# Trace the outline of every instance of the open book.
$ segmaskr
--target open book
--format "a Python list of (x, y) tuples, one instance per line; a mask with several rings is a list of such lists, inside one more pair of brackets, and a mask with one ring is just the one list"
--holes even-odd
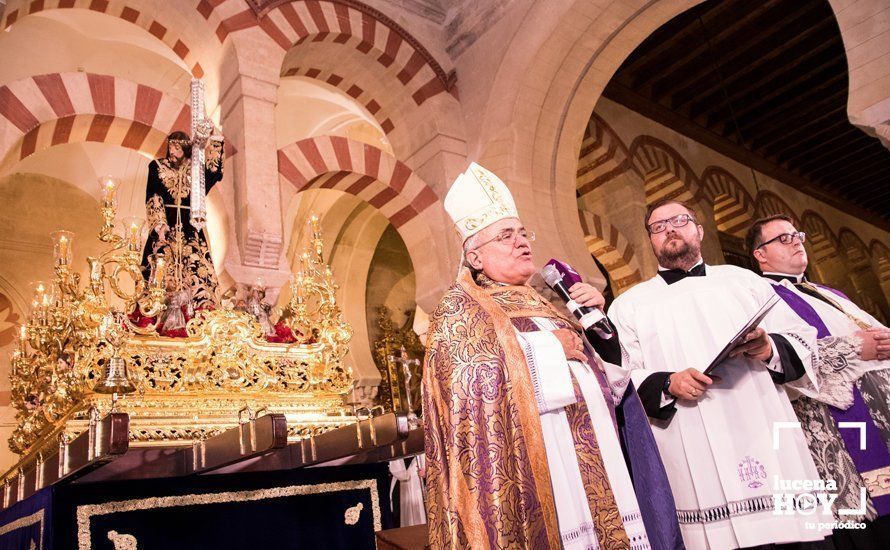
[(708, 366), (703, 373), (709, 375), (724, 361), (729, 357), (730, 352), (744, 341), (745, 335), (760, 324), (767, 314), (781, 299), (779, 296), (774, 294), (767, 302), (763, 304), (753, 316), (737, 333), (725, 346), (717, 356)]

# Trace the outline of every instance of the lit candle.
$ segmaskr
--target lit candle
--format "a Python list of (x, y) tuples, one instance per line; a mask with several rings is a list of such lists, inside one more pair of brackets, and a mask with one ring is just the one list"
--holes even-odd
[(72, 246), (74, 234), (68, 231), (61, 230), (52, 233), (52, 237), (54, 242), (54, 253), (56, 265), (61, 266), (65, 266), (70, 265), (72, 258)]
[(116, 190), (118, 187), (118, 180), (114, 177), (110, 175), (99, 177), (101, 193), (102, 192), (103, 201), (107, 204), (113, 203), (115, 199)]
[(263, 278), (264, 277), (257, 277), (255, 284), (255, 288), (263, 290), (265, 289), (265, 282)]
[(165, 285), (166, 271), (166, 261), (164, 256), (157, 256), (155, 262), (154, 284), (155, 288), (163, 289)]
[(66, 264), (65, 259), (67, 256), (68, 248), (69, 244), (66, 236), (62, 235), (59, 240), (60, 256), (60, 263)]
[(27, 325), (23, 324), (19, 326), (19, 337), (20, 343), (23, 347), (28, 338), (28, 332)]
[(99, 337), (104, 340), (107, 340), (112, 330), (114, 322), (114, 318), (111, 314), (107, 314), (103, 316), (98, 328)]
[(128, 217), (123, 220), (125, 225), (125, 233), (124, 237), (128, 247), (132, 251), (139, 252), (141, 245), (141, 232), (144, 222), (142, 219), (135, 217)]

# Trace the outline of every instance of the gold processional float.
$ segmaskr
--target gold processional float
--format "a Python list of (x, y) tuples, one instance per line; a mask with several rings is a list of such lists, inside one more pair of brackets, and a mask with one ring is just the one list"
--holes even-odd
[[(108, 176), (100, 180), (103, 196), (99, 240), (109, 246), (99, 257), (88, 257), (89, 279), (83, 285), (72, 266), (74, 234), (63, 230), (53, 233), (54, 280), (35, 283), (31, 317), (21, 326), (11, 364), (11, 396), (18, 424), (8, 443), (23, 459), (3, 476), (6, 506), (68, 473), (77, 438), (86, 441), (85, 461), (98, 456), (112, 444), (98, 442), (113, 429), (116, 416), (127, 416), (125, 447), (194, 446), (258, 418), (261, 413), (286, 419), (286, 442), (312, 440), (311, 459), (318, 460), (315, 444), (325, 432), (355, 425), (352, 437), (362, 449), (363, 433), (375, 442), (375, 421), (362, 428), (362, 412), (346, 401), (354, 383), (351, 370), (343, 361), (352, 333), (335, 300), (336, 283), (323, 258), (323, 244), (316, 217), (310, 218), (311, 245), (300, 257), (300, 270), (290, 278), (290, 299), (280, 312), (279, 321), (292, 330), (296, 343), (268, 343), (256, 318), (227, 304), (219, 309), (199, 312), (187, 323), (185, 339), (159, 336), (156, 324), (141, 327), (131, 321), (132, 312), (157, 319), (164, 308), (167, 262), (163, 256), (154, 257), (148, 278), (143, 275), (141, 263), (142, 220), (124, 219), (122, 233), (115, 230), (117, 179)], [(364, 410), (364, 420), (372, 419), (376, 411)], [(18, 497), (10, 499), (10, 483), (17, 489)], [(50, 459), (54, 468), (41, 468)]]

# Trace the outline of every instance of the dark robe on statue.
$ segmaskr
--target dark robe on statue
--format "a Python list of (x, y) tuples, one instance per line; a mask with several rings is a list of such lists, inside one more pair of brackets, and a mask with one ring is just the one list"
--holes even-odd
[[(465, 268), (432, 315), (423, 376), (428, 499), (427, 506), (431, 548), (510, 548), (559, 549), (563, 545), (545, 443), (530, 364), (516, 333), (537, 331), (534, 319), (546, 318), (557, 326), (576, 328), (572, 321), (559, 313), (530, 286), (498, 286), (483, 278), (477, 282)], [(565, 407), (583, 487), (599, 546), (606, 549), (647, 548), (666, 549), (683, 547), (668, 481), (641, 403), (631, 384), (617, 407), (612, 402), (606, 428), (617, 432), (648, 537), (648, 546), (629, 539), (624, 523), (638, 518), (621, 518), (585, 398), (574, 380), (578, 401)], [(595, 371), (601, 365), (588, 349), (588, 363)], [(606, 395), (611, 391), (599, 372), (599, 389)]]
[[(191, 307), (196, 310), (215, 308), (218, 303), (217, 290), (218, 282), (211, 258), (205, 230), (198, 230), (190, 224), (191, 160), (185, 157), (177, 167), (168, 158), (152, 160), (149, 167), (146, 191), (146, 205), (148, 224), (150, 232), (144, 250), (142, 264), (146, 270), (150, 269), (149, 256), (154, 253), (163, 254), (168, 264), (167, 270), (168, 276), (178, 272), (183, 288), (191, 292)], [(222, 158), (223, 142), (210, 139), (205, 162), (205, 188), (208, 193), (223, 177)], [(159, 226), (165, 234), (162, 240), (158, 230)]]

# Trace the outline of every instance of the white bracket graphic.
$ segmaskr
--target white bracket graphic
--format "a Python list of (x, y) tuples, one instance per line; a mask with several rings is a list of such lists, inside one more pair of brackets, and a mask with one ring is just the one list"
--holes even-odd
[(800, 422), (773, 422), (773, 450), (779, 450), (779, 434), (780, 430), (785, 429), (797, 429), (801, 427)]
[(860, 433), (859, 436), (860, 442), (859, 446), (860, 450), (866, 450), (866, 422), (838, 422), (838, 428), (841, 429), (848, 428), (852, 428), (859, 429)]

